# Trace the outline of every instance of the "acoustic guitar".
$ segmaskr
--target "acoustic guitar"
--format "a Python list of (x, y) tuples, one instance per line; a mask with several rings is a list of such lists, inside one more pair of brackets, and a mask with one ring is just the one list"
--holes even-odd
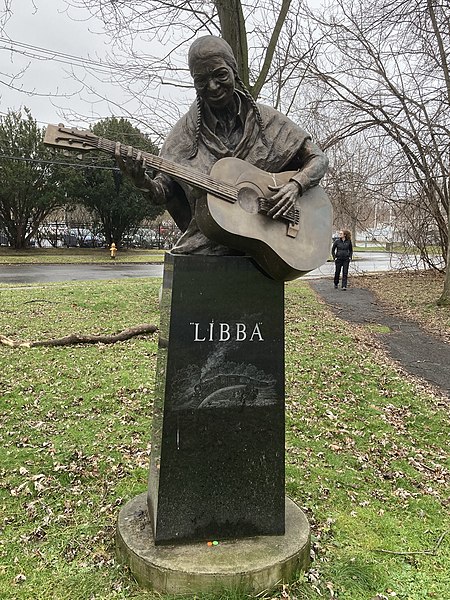
[[(289, 181), (295, 172), (268, 173), (240, 159), (228, 157), (218, 160), (213, 166), (209, 175), (140, 150), (144, 162), (144, 166), (161, 172), (206, 192), (196, 203), (196, 220), (201, 230), (210, 240), (251, 255), (265, 273), (274, 279), (286, 281), (302, 276), (326, 262), (329, 252), (332, 222), (332, 207), (327, 195), (319, 185), (307, 190), (290, 211), (280, 219), (268, 218), (267, 213), (274, 204), (270, 197), (275, 193), (268, 187), (283, 185)], [(43, 142), (49, 146), (74, 150), (79, 153), (96, 149), (115, 155), (116, 142), (96, 136), (92, 132), (58, 125), (48, 125)], [(130, 146), (121, 145), (120, 151), (123, 158), (129, 156)], [(139, 151), (131, 148), (132, 156), (136, 157)]]

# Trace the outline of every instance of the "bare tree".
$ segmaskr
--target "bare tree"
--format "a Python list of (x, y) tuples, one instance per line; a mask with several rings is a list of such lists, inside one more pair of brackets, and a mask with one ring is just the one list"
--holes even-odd
[(327, 154), (330, 160), (330, 166), (326, 181), (326, 188), (333, 204), (335, 228), (349, 228), (355, 241), (357, 231), (372, 230), (376, 226), (377, 214), (381, 212), (380, 208), (385, 204), (386, 200), (381, 192), (380, 179), (383, 174), (383, 169), (380, 163), (379, 156), (374, 150), (369, 148), (364, 135), (361, 134), (352, 139), (344, 140), (328, 149)]
[[(450, 33), (445, 2), (434, 0), (380, 0), (336, 0), (317, 21), (317, 36), (321, 37), (320, 47), (310, 63), (311, 72), (328, 87), (328, 94), (323, 99), (323, 105), (338, 112), (340, 116), (329, 144), (362, 131), (370, 131), (374, 139), (383, 139), (391, 141), (395, 169), (402, 165), (397, 192), (407, 192), (413, 184), (416, 190), (415, 197), (425, 204), (434, 221), (441, 250), (441, 261), (449, 265), (449, 209), (450, 95), (449, 75)], [(447, 268), (444, 290), (439, 303), (450, 304), (450, 269)], [(429, 257), (429, 262), (439, 269), (439, 262)]]
[[(277, 107), (277, 100), (271, 91), (276, 81), (278, 97), (294, 72), (292, 61), (287, 61), (294, 33), (298, 31), (302, 0), (254, 0), (244, 3), (240, 0), (193, 0), (180, 2), (161, 0), (131, 0), (65, 0), (70, 7), (87, 9), (103, 21), (106, 32), (111, 36), (111, 49), (108, 59), (111, 70), (111, 79), (123, 89), (129, 99), (134, 99), (139, 106), (129, 118), (163, 136), (193, 99), (193, 89), (186, 62), (187, 52), (192, 40), (200, 35), (221, 35), (230, 43), (237, 59), (240, 76), (255, 98), (264, 97)], [(296, 57), (296, 72), (303, 66)], [(98, 93), (99, 87), (88, 89), (92, 93)], [(308, 54), (307, 47), (299, 55)]]
[(0, 31), (2, 31), (5, 25), (9, 19), (12, 13), (12, 0), (2, 0), (2, 1), (0, 5)]

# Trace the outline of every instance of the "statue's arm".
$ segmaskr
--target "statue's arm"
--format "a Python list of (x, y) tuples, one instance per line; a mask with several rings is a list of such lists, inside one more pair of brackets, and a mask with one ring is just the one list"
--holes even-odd
[(308, 138), (302, 145), (297, 156), (299, 167), (299, 171), (290, 179), (299, 184), (301, 195), (308, 189), (318, 184), (326, 172), (328, 167), (328, 159), (318, 146)]
[(293, 175), (288, 183), (283, 186), (269, 186), (275, 193), (272, 198), (275, 202), (274, 206), (266, 213), (273, 218), (279, 218), (288, 212), (295, 204), (298, 198), (308, 189), (318, 184), (328, 168), (328, 159), (316, 144), (314, 144), (308, 137), (303, 143), (296, 157), (296, 162), (299, 166), (299, 170)]

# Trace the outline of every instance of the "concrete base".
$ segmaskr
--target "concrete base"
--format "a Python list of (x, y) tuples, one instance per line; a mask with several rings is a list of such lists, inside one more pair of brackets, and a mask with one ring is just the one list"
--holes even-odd
[(310, 528), (306, 516), (294, 502), (286, 497), (285, 501), (286, 517), (286, 533), (282, 536), (263, 536), (234, 540), (218, 540), (218, 545), (208, 546), (206, 542), (177, 545), (155, 546), (147, 511), (146, 492), (130, 500), (121, 510), (118, 517), (116, 540), (116, 548), (118, 559), (129, 566), (134, 577), (141, 586), (165, 594), (192, 594), (237, 589), (257, 593), (272, 589), (279, 583), (291, 581), (297, 572), (308, 568), (310, 559)]

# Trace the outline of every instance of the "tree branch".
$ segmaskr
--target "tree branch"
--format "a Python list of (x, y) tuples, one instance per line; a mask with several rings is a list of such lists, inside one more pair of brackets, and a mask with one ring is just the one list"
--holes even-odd
[(447, 530), (442, 533), (437, 542), (435, 546), (432, 550), (416, 551), (392, 551), (381, 549), (377, 549), (374, 551), (378, 552), (390, 554), (395, 555), (435, 555), (441, 544), (444, 538), (449, 532), (450, 530)]
[(126, 340), (139, 335), (155, 333), (158, 329), (155, 325), (149, 324), (141, 324), (126, 329), (115, 334), (95, 335), (85, 334), (87, 335), (74, 334), (70, 334), (61, 338), (55, 338), (46, 340), (28, 341), (15, 341), (3, 335), (0, 335), (0, 344), (15, 348), (29, 348), (41, 346), (64, 346), (80, 344), (93, 344), (98, 343), (109, 344)]

